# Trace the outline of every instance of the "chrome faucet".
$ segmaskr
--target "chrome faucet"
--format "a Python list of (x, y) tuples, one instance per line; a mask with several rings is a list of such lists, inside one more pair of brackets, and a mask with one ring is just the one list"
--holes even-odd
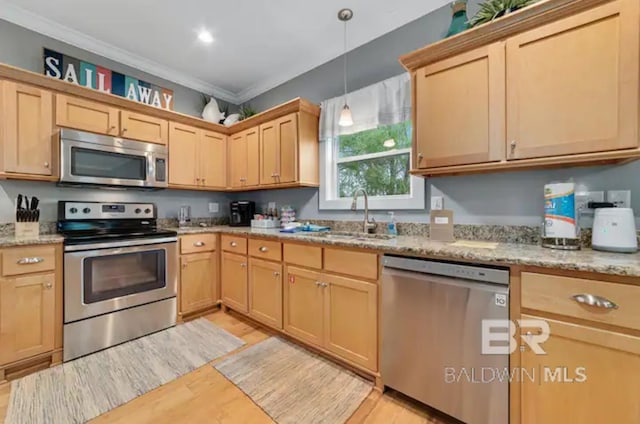
[(357, 210), (357, 202), (359, 193), (362, 193), (364, 197), (364, 212), (363, 233), (375, 233), (376, 224), (374, 219), (369, 220), (368, 195), (366, 191), (359, 187), (354, 193), (351, 208), (352, 212)]

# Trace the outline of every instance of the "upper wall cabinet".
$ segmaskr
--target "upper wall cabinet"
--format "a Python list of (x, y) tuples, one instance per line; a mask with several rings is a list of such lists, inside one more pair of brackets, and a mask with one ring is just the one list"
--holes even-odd
[(57, 178), (57, 149), (54, 140), (53, 113), (53, 95), (50, 91), (31, 86), (10, 81), (0, 81), (0, 90), (1, 108), (0, 119), (0, 172), (10, 178), (28, 177), (34, 179), (46, 179)]
[(412, 173), (427, 175), (465, 173), (571, 164), (605, 163), (640, 157), (638, 140), (640, 31), (638, 21), (640, 6), (638, 0), (595, 1), (552, 0), (542, 2), (402, 57), (401, 61), (412, 74), (413, 80), (415, 141)]
[(171, 122), (169, 129), (169, 185), (176, 188), (215, 189), (224, 189), (226, 185), (226, 136), (221, 134), (208, 131), (193, 127)]
[(298, 135), (297, 114), (294, 113), (267, 123), (260, 126), (260, 163), (261, 167), (260, 180), (260, 185), (269, 185), (281, 183), (291, 183), (297, 181), (297, 147)]
[(253, 127), (231, 136), (228, 149), (229, 180), (228, 183), (229, 187), (236, 189), (257, 188), (260, 182), (259, 165), (259, 139), (260, 141), (259, 127)]
[(168, 121), (155, 117), (126, 110), (122, 110), (105, 104), (65, 95), (56, 95), (56, 126), (71, 128), (130, 139), (150, 142), (160, 144), (167, 144), (168, 138)]

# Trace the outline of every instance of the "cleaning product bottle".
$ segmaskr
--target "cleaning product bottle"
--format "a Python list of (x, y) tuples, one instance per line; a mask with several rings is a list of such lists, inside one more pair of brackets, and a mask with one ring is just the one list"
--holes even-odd
[(388, 232), (388, 234), (392, 235), (396, 235), (398, 234), (397, 229), (397, 222), (393, 212), (389, 212), (390, 218), (390, 220), (387, 226)]

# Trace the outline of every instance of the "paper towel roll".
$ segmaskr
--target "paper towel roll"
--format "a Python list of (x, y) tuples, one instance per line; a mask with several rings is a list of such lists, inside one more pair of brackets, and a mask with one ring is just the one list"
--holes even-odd
[(575, 184), (571, 182), (555, 183), (545, 185), (544, 189), (545, 195), (545, 236), (559, 238), (576, 238), (576, 221), (575, 198)]

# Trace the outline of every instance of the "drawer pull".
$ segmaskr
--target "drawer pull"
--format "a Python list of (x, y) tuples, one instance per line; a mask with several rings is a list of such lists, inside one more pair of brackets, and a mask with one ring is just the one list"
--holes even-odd
[(280, 272), (274, 271), (276, 272), (273, 272), (274, 277), (278, 277), (280, 276)]
[(261, 246), (259, 249), (260, 252), (264, 253), (268, 252), (268, 248), (264, 246)]
[(230, 246), (233, 247), (237, 247), (237, 243), (235, 241), (231, 241), (233, 242), (230, 242)]
[(242, 268), (246, 268), (246, 263), (240, 263), (240, 265)]
[(205, 246), (205, 242), (201, 241), (197, 241), (199, 242), (195, 242), (194, 245), (196, 247), (201, 247)]
[(607, 309), (618, 309), (618, 305), (611, 301), (605, 298), (598, 296), (590, 294), (578, 294), (572, 296), (572, 299), (581, 304)]
[(33, 257), (29, 258), (22, 258), (17, 261), (17, 264), (22, 265), (37, 264), (43, 262), (44, 262), (44, 258), (38, 257)]
[(47, 289), (51, 289), (53, 287), (53, 283), (49, 282), (48, 282), (44, 284), (44, 287)]
[(316, 281), (315, 284), (316, 286), (320, 287), (322, 283), (318, 281)]

